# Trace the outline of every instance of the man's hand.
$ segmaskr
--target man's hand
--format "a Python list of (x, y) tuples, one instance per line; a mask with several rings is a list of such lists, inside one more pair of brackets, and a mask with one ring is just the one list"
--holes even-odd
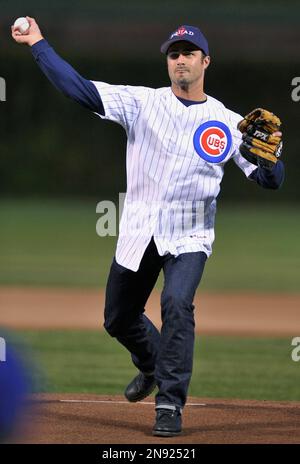
[(39, 28), (39, 27), (34, 18), (33, 18), (26, 16), (26, 18), (29, 22), (30, 26), (28, 30), (25, 34), (21, 34), (14, 26), (11, 26), (12, 36), (13, 38), (17, 43), (26, 44), (30, 46), (34, 45), (37, 42), (43, 39), (43, 37)]

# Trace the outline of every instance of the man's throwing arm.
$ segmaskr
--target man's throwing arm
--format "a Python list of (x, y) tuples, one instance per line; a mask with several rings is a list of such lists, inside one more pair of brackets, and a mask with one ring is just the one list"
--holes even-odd
[(98, 92), (95, 86), (91, 81), (84, 78), (69, 64), (58, 55), (45, 39), (43, 39), (31, 46), (32, 53), (39, 67), (56, 88), (68, 97), (74, 100), (86, 108), (103, 115), (105, 114), (104, 108)]

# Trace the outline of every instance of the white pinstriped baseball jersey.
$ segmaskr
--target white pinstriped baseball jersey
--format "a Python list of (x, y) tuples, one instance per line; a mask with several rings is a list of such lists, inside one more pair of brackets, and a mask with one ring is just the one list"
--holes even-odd
[[(173, 94), (171, 87), (155, 89), (143, 87), (112, 85), (103, 82), (93, 81), (101, 97), (105, 111), (105, 116), (98, 114), (102, 118), (117, 122), (126, 130), (127, 136), (127, 191), (120, 226), (116, 254), (116, 259), (119, 264), (136, 272), (146, 249), (153, 235), (160, 256), (169, 253), (177, 256), (184, 252), (203, 251), (210, 256), (214, 239), (214, 220), (216, 208), (216, 198), (219, 192), (225, 163), (232, 158), (248, 177), (256, 167), (244, 159), (239, 153), (241, 135), (236, 127), (242, 116), (227, 109), (221, 102), (207, 95), (206, 102), (186, 106)], [(203, 224), (197, 229), (193, 228), (194, 221), (182, 227), (182, 214), (173, 214), (171, 232), (167, 224), (168, 233), (159, 233), (164, 226), (165, 216), (161, 214), (162, 206), (184, 204), (183, 208), (190, 204), (195, 206), (194, 212), (201, 214), (201, 208), (196, 209), (198, 205), (203, 205)]]

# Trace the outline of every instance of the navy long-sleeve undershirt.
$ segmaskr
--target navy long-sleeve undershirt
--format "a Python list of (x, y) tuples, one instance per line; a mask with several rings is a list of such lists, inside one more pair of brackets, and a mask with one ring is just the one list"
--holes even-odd
[[(105, 112), (101, 98), (94, 84), (89, 80), (84, 78), (69, 64), (58, 55), (44, 38), (31, 47), (32, 53), (39, 67), (55, 87), (65, 95), (92, 111), (104, 115)], [(284, 181), (284, 164), (280, 159), (271, 171), (259, 167), (250, 174), (249, 179), (256, 181), (258, 185), (268, 189), (278, 189)], [(197, 103), (180, 99), (186, 106)]]
[(271, 189), (279, 189), (282, 184), (284, 180), (284, 163), (279, 159), (271, 171), (260, 167), (256, 169), (250, 174), (249, 179), (256, 181), (258, 185), (264, 188)]
[(32, 53), (39, 67), (55, 87), (65, 95), (81, 104), (83, 106), (93, 111), (104, 115), (105, 113), (101, 99), (95, 86), (91, 81), (84, 78), (69, 64), (58, 55), (45, 39), (42, 39), (31, 47)]

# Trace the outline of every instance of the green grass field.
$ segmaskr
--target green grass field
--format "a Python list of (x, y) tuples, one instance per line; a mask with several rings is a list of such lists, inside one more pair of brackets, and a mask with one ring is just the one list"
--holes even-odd
[[(190, 396), (207, 397), (222, 397), (267, 400), (300, 400), (299, 380), (300, 364), (291, 360), (291, 340), (287, 338), (256, 338), (197, 336), (195, 344), (194, 370), (189, 392)], [(101, 331), (62, 331), (23, 331), (17, 333), (19, 345), (24, 345), (35, 365), (39, 366), (35, 374), (35, 390), (46, 392), (74, 392), (101, 394), (123, 394), (124, 388), (136, 372), (128, 353), (117, 341)]]
[[(38, 200), (0, 200), (0, 285), (64, 286), (83, 287), (104, 287), (116, 244), (116, 237), (99, 237), (96, 233), (96, 223), (100, 216), (96, 211), (96, 201)], [(245, 290), (258, 291), (299, 292), (300, 230), (300, 216), (296, 208), (262, 206), (258, 210), (257, 206), (231, 207), (220, 205), (217, 213), (216, 234), (212, 257), (208, 260), (201, 286), (203, 290), (220, 291)], [(161, 287), (161, 277), (157, 287)]]
[[(0, 200), (0, 285), (13, 285), (87, 287), (104, 287), (116, 243), (116, 237), (99, 238), (96, 233), (96, 223), (99, 217), (96, 211), (96, 202), (88, 201), (30, 200)], [(299, 292), (300, 218), (294, 208), (264, 206), (259, 209), (245, 205), (241, 207), (220, 206), (217, 214), (215, 243), (213, 256), (208, 260), (201, 286), (203, 291), (246, 291)], [(279, 400), (300, 400), (299, 380), (300, 364), (291, 360), (291, 339), (281, 338), (203, 337), (196, 338), (194, 369), (189, 395), (203, 397), (219, 397)], [(136, 371), (131, 362), (129, 353), (105, 333), (100, 331), (49, 331), (26, 331), (18, 333), (31, 352), (31, 357), (37, 367), (34, 377), (36, 391), (57, 392), (80, 392), (104, 394), (122, 394), (125, 387)], [(157, 288), (163, 284), (161, 276)]]

